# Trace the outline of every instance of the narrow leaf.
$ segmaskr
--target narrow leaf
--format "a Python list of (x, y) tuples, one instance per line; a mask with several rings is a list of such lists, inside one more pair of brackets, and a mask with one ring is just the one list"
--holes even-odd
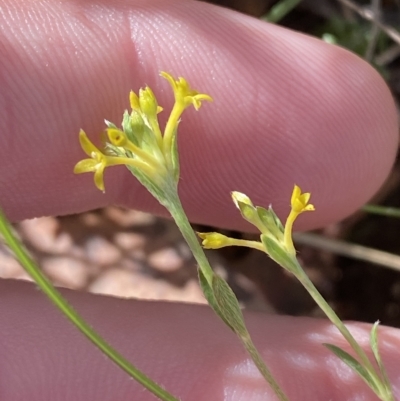
[(204, 295), (210, 306), (214, 311), (224, 322), (232, 331), (236, 331), (234, 329), (230, 324), (225, 318), (215, 298), (212, 287), (210, 286), (203, 273), (201, 269), (199, 267), (198, 272), (200, 285)]
[(323, 345), (336, 355), (340, 360), (346, 364), (362, 378), (370, 387), (377, 395), (379, 391), (374, 381), (370, 374), (355, 358), (345, 351), (338, 347), (334, 345), (325, 343)]
[(222, 314), (224, 319), (229, 325), (238, 335), (243, 336), (247, 336), (248, 332), (245, 326), (243, 315), (236, 297), (232, 290), (224, 279), (217, 275), (214, 275), (212, 284), (212, 288), (215, 299), (219, 309)]
[(370, 345), (375, 359), (379, 368), (383, 382), (385, 386), (387, 391), (392, 392), (390, 380), (389, 379), (380, 354), (378, 340), (378, 327), (380, 322), (378, 321), (376, 322), (375, 322), (371, 330), (370, 339)]

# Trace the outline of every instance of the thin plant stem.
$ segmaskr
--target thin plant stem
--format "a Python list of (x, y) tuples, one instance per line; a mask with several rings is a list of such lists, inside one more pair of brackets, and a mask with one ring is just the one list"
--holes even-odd
[(282, 0), (273, 6), (269, 12), (265, 15), (261, 17), (261, 19), (270, 22), (274, 23), (278, 23), (280, 21), (296, 7), (302, 0)]
[[(194, 256), (204, 276), (211, 287), (213, 283), (213, 277), (214, 273), (194, 231), (187, 217), (179, 198), (179, 197), (176, 191), (175, 194), (169, 193), (168, 199), (170, 202), (167, 207), (186, 241)], [(243, 334), (236, 332), (240, 340), (252, 359), (259, 371), (278, 397), (282, 401), (289, 401), (263, 360), (253, 342), (246, 328), (246, 333)]]
[(381, 382), (375, 372), (373, 365), (364, 351), (347, 328), (334, 311), (322, 296), (298, 263), (298, 269), (294, 273), (296, 277), (301, 283), (324, 313), (340, 332), (360, 359), (365, 368), (369, 373), (377, 388), (382, 390)]
[(240, 337), (240, 339), (258, 369), (275, 393), (281, 401), (289, 401), (288, 397), (287, 397), (273, 377), (272, 374), (264, 362), (262, 358), (254, 344), (251, 339), (249, 335), (245, 337)]
[(168, 197), (169, 203), (166, 207), (170, 213), (182, 234), (192, 252), (194, 257), (198, 264), (203, 274), (210, 286), (212, 286), (213, 271), (195, 233), (187, 217), (180, 200), (176, 190), (175, 193), (170, 193)]
[(400, 210), (399, 208), (389, 207), (377, 205), (367, 204), (362, 207), (362, 211), (373, 214), (381, 215), (383, 216), (400, 218)]
[(95, 331), (85, 321), (56, 289), (44, 275), (39, 268), (21, 245), (20, 241), (16, 237), (4, 214), (0, 210), (0, 232), (3, 236), (6, 243), (13, 252), (25, 270), (49, 299), (66, 317), (69, 321), (118, 366), (157, 397), (162, 400), (167, 401), (179, 401), (177, 399), (135, 367), (112, 347)]

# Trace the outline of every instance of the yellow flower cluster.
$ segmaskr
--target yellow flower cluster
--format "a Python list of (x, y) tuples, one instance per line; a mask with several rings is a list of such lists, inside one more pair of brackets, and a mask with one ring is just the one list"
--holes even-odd
[(175, 102), (163, 134), (160, 129), (157, 114), (163, 110), (158, 104), (153, 92), (149, 87), (140, 90), (138, 95), (133, 92), (130, 93), (130, 99), (131, 113), (125, 112), (122, 124), (122, 129), (117, 128), (114, 124), (107, 122), (108, 126), (106, 130), (108, 141), (103, 150), (98, 149), (89, 139), (82, 129), (79, 134), (80, 145), (89, 158), (82, 160), (75, 165), (74, 174), (93, 172), (95, 185), (99, 190), (104, 191), (104, 171), (106, 167), (123, 164), (137, 173), (146, 182), (150, 182), (153, 187), (161, 188), (165, 182), (171, 179), (176, 183), (179, 176), (179, 164), (176, 137), (179, 120), (184, 110), (192, 104), (197, 111), (200, 107), (202, 101), (212, 101), (211, 97), (191, 89), (187, 81), (181, 77), (176, 79), (166, 72), (161, 72), (161, 76), (165, 78), (170, 84), (174, 93)]
[(314, 211), (314, 206), (309, 203), (311, 193), (302, 193), (299, 187), (295, 184), (291, 198), (291, 210), (284, 227), (271, 207), (268, 210), (258, 206), (254, 206), (249, 197), (242, 193), (238, 192), (232, 192), (232, 198), (236, 206), (240, 211), (243, 218), (258, 228), (261, 233), (262, 244), (256, 241), (236, 240), (217, 233), (204, 233), (198, 234), (203, 241), (202, 244), (205, 248), (212, 249), (235, 245), (245, 246), (266, 251), (272, 257), (270, 250), (272, 245), (274, 255), (279, 255), (279, 250), (291, 258), (295, 256), (296, 252), (293, 244), (292, 233), (293, 223), (300, 214), (306, 211)]

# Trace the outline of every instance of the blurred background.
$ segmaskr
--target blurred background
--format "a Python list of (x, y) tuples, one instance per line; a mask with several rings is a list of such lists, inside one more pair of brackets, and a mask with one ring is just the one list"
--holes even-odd
[[(16, 225), (17, 231), (39, 264), (55, 284), (74, 289), (123, 297), (205, 303), (197, 281), (196, 265), (189, 250), (173, 222), (139, 212), (111, 207), (78, 215), (63, 217), (47, 217), (24, 221)], [(319, 231), (297, 235), (296, 240), (300, 260), (311, 279), (341, 318), (372, 322), (379, 319), (383, 324), (400, 327), (400, 218), (360, 211), (348, 219)], [(400, 0), (280, 0), (220, 0), (210, 2), (312, 35), (347, 48), (363, 57), (377, 69), (388, 83), (397, 102), (400, 94)], [(322, 316), (308, 295), (296, 281), (262, 253), (244, 248), (226, 248), (208, 252), (211, 264), (230, 284), (244, 308), (269, 313), (315, 316)], [(397, 161), (393, 173), (371, 203), (400, 208), (400, 167)], [(6, 248), (0, 244), (0, 277), (29, 279)], [(249, 238), (248, 234), (224, 231), (230, 236)], [(198, 231), (221, 231), (217, 228), (195, 226)]]

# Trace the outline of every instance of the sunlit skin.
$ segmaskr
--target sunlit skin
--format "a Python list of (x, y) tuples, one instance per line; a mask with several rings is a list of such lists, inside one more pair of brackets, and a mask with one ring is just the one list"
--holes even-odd
[[(134, 0), (78, 2), (74, 1), (50, 2), (2, 0), (0, 32), (1, 96), (2, 145), (0, 151), (0, 182), (1, 206), (12, 220), (50, 215), (77, 213), (114, 204), (167, 216), (165, 212), (123, 166), (110, 169), (105, 173), (105, 195), (93, 185), (91, 174), (73, 175), (70, 168), (83, 157), (76, 135), (81, 126), (95, 142), (107, 118), (118, 123), (127, 104), (127, 94), (145, 83), (151, 87), (167, 111), (174, 105), (169, 90), (158, 77), (160, 69), (183, 75), (193, 86), (213, 95), (215, 106), (184, 113), (179, 140), (182, 176), (180, 194), (191, 221), (237, 230), (258, 231), (241, 217), (228, 196), (234, 188), (250, 195), (255, 204), (272, 205), (281, 219), (288, 215), (291, 189), (295, 182), (311, 192), (316, 211), (301, 217), (294, 228), (304, 230), (320, 227), (344, 218), (367, 202), (385, 180), (395, 158), (398, 141), (398, 116), (390, 91), (378, 73), (362, 60), (343, 49), (302, 34), (202, 2), (183, 0)], [(66, 291), (67, 298), (106, 338), (130, 359), (183, 401), (222, 401), (242, 399), (254, 401), (275, 399), (250, 363), (236, 338), (207, 307), (160, 302), (144, 302)], [(107, 360), (61, 316), (33, 284), (2, 279), (0, 283), (1, 398), (7, 400), (43, 400), (84, 401), (155, 400)], [(377, 401), (375, 395), (320, 343), (344, 344), (329, 321), (246, 312), (246, 321), (252, 336), (292, 401), (351, 400)], [(400, 395), (400, 335), (397, 329), (382, 327), (380, 336), (383, 356), (398, 399)], [(348, 326), (366, 346), (370, 325), (353, 323)]]

